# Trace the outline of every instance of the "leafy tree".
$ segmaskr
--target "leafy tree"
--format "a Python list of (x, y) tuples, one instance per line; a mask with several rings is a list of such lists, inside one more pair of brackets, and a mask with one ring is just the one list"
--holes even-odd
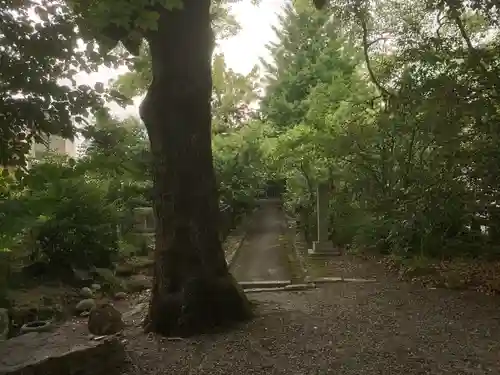
[(219, 212), (216, 180), (212, 162), (211, 139), (211, 101), (212, 91), (211, 58), (214, 46), (214, 37), (211, 25), (211, 0), (185, 0), (180, 3), (154, 1), (147, 4), (110, 1), (90, 4), (75, 2), (72, 7), (82, 17), (86, 30), (95, 30), (102, 47), (107, 40), (110, 48), (120, 41), (134, 54), (139, 54), (142, 40), (146, 40), (150, 51), (152, 80), (139, 112), (149, 134), (153, 162), (154, 200), (157, 228), (155, 273), (147, 329), (168, 335), (184, 335), (198, 332), (227, 321), (246, 319), (251, 316), (250, 304), (228, 270), (218, 233), (217, 219)]
[(256, 66), (251, 72), (246, 75), (239, 74), (227, 68), (223, 54), (216, 54), (213, 60), (213, 70), (212, 74), (213, 80), (212, 108), (213, 124), (213, 128), (216, 133), (225, 132), (238, 128), (248, 121), (253, 112), (252, 107), (257, 98), (257, 86), (258, 70)]
[[(130, 98), (145, 94), (151, 82), (152, 76), (151, 55), (146, 40), (140, 41), (139, 54), (133, 58), (130, 71), (120, 76), (112, 85), (124, 95)], [(212, 29), (215, 43), (226, 38), (236, 35), (241, 28), (231, 11), (230, 5), (234, 1), (220, 0), (218, 1), (213, 1), (210, 8)]]
[[(335, 58), (342, 42), (338, 36), (338, 27), (329, 21), (332, 12), (319, 12), (299, 2), (289, 2), (285, 5), (283, 13), (278, 16), (279, 24), (273, 27), (278, 40), (268, 44), (267, 48), (273, 61), (269, 62), (261, 60), (266, 70), (265, 82), (266, 86), (266, 93), (261, 102), (261, 110), (265, 119), (273, 123), (276, 127), (287, 128), (299, 124), (307, 111), (307, 104), (304, 100), (308, 95), (311, 88), (315, 86), (317, 82), (328, 82), (335, 67), (330, 65), (346, 61)], [(331, 50), (332, 54), (330, 57), (325, 49), (325, 43)], [(321, 74), (317, 74), (318, 69), (322, 69)]]
[[(277, 47), (271, 50), (275, 58), (268, 92), (262, 108), (265, 116), (275, 126), (289, 127), (276, 139), (273, 157), (283, 165), (293, 194), (290, 199), (308, 197), (300, 192), (307, 186), (296, 166), (314, 160), (306, 174), (321, 180), (326, 167), (335, 182), (335, 195), (331, 203), (332, 237), (346, 246), (371, 247), (400, 254), (440, 256), (497, 254), (498, 212), (497, 150), (498, 86), (498, 25), (498, 10), (488, 2), (471, 2), (451, 1), (417, 4), (402, 0), (388, 0), (379, 3), (332, 1), (325, 12), (332, 15), (329, 22), (337, 30), (342, 29), (343, 51), (353, 50), (351, 65), (328, 49), (328, 43), (317, 43), (315, 47), (294, 48), (298, 56), (310, 52), (308, 59), (296, 59), (290, 49)], [(279, 31), (284, 45), (292, 40), (301, 40), (301, 33), (287, 23), (303, 11), (297, 7), (282, 19)], [(331, 56), (326, 80), (316, 62)], [(319, 34), (305, 31), (303, 45), (308, 46)], [(290, 69), (279, 69), (281, 61), (290, 58)], [(285, 152), (290, 147), (301, 152), (290, 155)], [(340, 67), (339, 60), (346, 64), (347, 70)], [(360, 54), (364, 64), (358, 63)]]
[(97, 85), (95, 91), (87, 85), (77, 85), (73, 76), (79, 71), (95, 71), (101, 65), (116, 66), (121, 60), (119, 55), (115, 53), (104, 55), (95, 52), (95, 43), (90, 43), (82, 49), (78, 44), (80, 36), (75, 28), (75, 17), (66, 4), (59, 2), (46, 2), (35, 5), (31, 2), (22, 2), (11, 0), (1, 0), (0, 5), (0, 49), (1, 53), (0, 74), (0, 165), (25, 165), (25, 156), (29, 151), (33, 140), (42, 142), (44, 134), (56, 134), (70, 139), (74, 133), (74, 123), (82, 122), (92, 109), (102, 108), (103, 101), (117, 96), (112, 92), (106, 92), (101, 85)]
[[(227, 67), (223, 54), (216, 54), (213, 58), (212, 67), (213, 65), (212, 78), (213, 85), (212, 90), (212, 107), (213, 129), (215, 133), (225, 132), (240, 127), (253, 113), (252, 106), (257, 98), (257, 87), (258, 69), (256, 67), (246, 75), (237, 73)], [(145, 93), (151, 81), (151, 62), (148, 48), (141, 48), (141, 53), (136, 59), (134, 65), (135, 69), (122, 75), (114, 82), (114, 86), (124, 95), (131, 98)]]
[(219, 134), (215, 136), (213, 141), (214, 157), (214, 161), (222, 204), (230, 206), (237, 210), (251, 206), (261, 191), (268, 171), (264, 162), (264, 153), (261, 145), (266, 141), (268, 131), (262, 123), (254, 121), (246, 124), (237, 131), (233, 131), (226, 134)]

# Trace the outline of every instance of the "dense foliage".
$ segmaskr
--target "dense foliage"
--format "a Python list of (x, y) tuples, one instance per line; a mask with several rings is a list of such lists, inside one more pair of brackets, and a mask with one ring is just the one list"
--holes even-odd
[(261, 107), (263, 115), (277, 131), (275, 159), (281, 160), (281, 171), (288, 179), (290, 205), (309, 218), (313, 209), (314, 189), (318, 181), (328, 179), (336, 185), (331, 204), (332, 239), (342, 245), (408, 254), (443, 256), (496, 254), (499, 221), (497, 168), (498, 162), (497, 122), (498, 114), (498, 56), (499, 44), (496, 8), (474, 5), (471, 9), (462, 2), (416, 3), (395, 0), (378, 3), (359, 2), (348, 5), (334, 1), (327, 10), (319, 13), (302, 6), (300, 0), (287, 7), (276, 30), (279, 41), (269, 47), (273, 59), (268, 66), (270, 82)]
[[(305, 0), (287, 1), (274, 29), (278, 40), (269, 44), (270, 61), (263, 61), (265, 92), (261, 95), (258, 67), (244, 75), (230, 69), (221, 53), (214, 54), (212, 61), (212, 145), (221, 209), (235, 216), (253, 205), (268, 180), (286, 179), (285, 207), (298, 217), (308, 240), (314, 240), (316, 188), (320, 182), (330, 182), (334, 187), (330, 203), (331, 239), (339, 246), (411, 256), (453, 257), (460, 256), (498, 256), (500, 235), (498, 102), (500, 34), (498, 28), (498, 9), (490, 2), (382, 0), (377, 2), (333, 0), (319, 12)], [(145, 11), (129, 25), (135, 6), (123, 10), (121, 22), (129, 27), (127, 35), (118, 36), (123, 45), (109, 52), (117, 43), (92, 32), (92, 25), (102, 33), (111, 3), (101, 2), (101, 9), (79, 8), (79, 2), (24, 2), (0, 0), (0, 166), (24, 166), (33, 140), (41, 141), (46, 133), (74, 137), (77, 128), (86, 139), (78, 161), (49, 155), (41, 162), (32, 164), (29, 173), (14, 175), (5, 167), (0, 178), (0, 248), (12, 250), (32, 260), (41, 260), (58, 267), (71, 266), (110, 265), (121, 248), (124, 233), (131, 228), (131, 210), (152, 204), (153, 168), (149, 141), (144, 127), (138, 119), (117, 120), (102, 110), (105, 101), (116, 100), (123, 104), (146, 92), (152, 76), (150, 52), (141, 32), (155, 28), (155, 12)], [(216, 1), (211, 9), (216, 41), (237, 33), (239, 26), (230, 11), (230, 1)], [(94, 72), (102, 65), (113, 67), (126, 64), (131, 69), (106, 88), (104, 84), (79, 85), (75, 80), (78, 71)], [(123, 51), (123, 46), (137, 53), (133, 58)]]
[[(43, 260), (61, 269), (69, 265), (82, 268), (93, 266), (109, 266), (118, 249), (117, 228), (124, 236), (132, 229), (133, 221), (132, 210), (137, 207), (151, 206), (151, 196), (152, 180), (149, 172), (151, 155), (143, 127), (134, 117), (121, 121), (105, 116), (84, 130), (87, 139), (83, 144), (80, 157), (77, 161), (49, 153), (41, 161), (34, 161), (28, 173), (18, 180), (12, 173), (1, 178), (3, 199), (0, 208), (0, 221), (2, 230), (0, 244), (7, 249), (20, 249), (31, 261)], [(238, 215), (251, 206), (259, 190), (261, 182), (255, 161), (259, 161), (259, 134), (250, 127), (241, 134), (219, 135), (214, 138), (214, 151), (217, 174), (221, 188), (221, 208), (230, 207), (232, 215)], [(238, 219), (234, 216), (229, 220)]]

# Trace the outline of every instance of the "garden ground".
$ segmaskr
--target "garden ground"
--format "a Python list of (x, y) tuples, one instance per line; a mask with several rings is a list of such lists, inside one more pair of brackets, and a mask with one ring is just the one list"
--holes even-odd
[[(189, 339), (169, 340), (143, 335), (140, 325), (147, 304), (139, 305), (134, 312), (126, 317), (129, 327), (125, 334), (131, 366), (127, 374), (298, 374), (431, 374), (500, 374), (500, 345), (497, 339), (500, 335), (500, 299), (472, 291), (456, 291), (416, 285), (401, 281), (386, 271), (386, 267), (375, 259), (345, 255), (340, 257), (325, 259), (318, 258), (308, 262), (311, 276), (336, 276), (348, 278), (376, 278), (376, 282), (365, 283), (345, 282), (324, 285), (311, 291), (250, 293), (249, 297), (257, 304), (256, 319), (228, 331)], [(255, 265), (252, 253), (258, 258), (263, 270), (259, 273), (254, 270), (259, 279), (273, 278), (268, 271), (285, 266), (274, 263), (284, 261), (282, 256), (268, 256), (271, 251), (283, 252), (283, 248), (277, 247), (278, 237), (283, 235), (284, 222), (278, 225), (274, 219), (286, 220), (270, 205), (256, 212), (248, 225), (250, 233), (235, 260), (242, 267), (247, 263), (253, 270)]]
[(500, 346), (497, 339), (500, 334), (500, 320), (498, 316), (500, 302), (497, 298), (469, 291), (463, 292), (435, 289), (431, 290), (401, 282), (382, 282), (372, 283), (339, 283), (304, 292), (267, 292), (250, 295), (252, 300), (258, 303), (256, 319), (231, 331), (184, 340), (172, 341), (145, 336), (139, 326), (132, 325), (126, 334), (132, 366), (127, 374), (328, 374), (485, 374), (498, 374), (500, 366)]
[[(123, 333), (129, 365), (124, 375), (183, 374), (347, 374), (500, 374), (500, 346), (497, 339), (500, 335), (500, 298), (469, 290), (451, 290), (423, 284), (413, 284), (399, 280), (378, 259), (348, 255), (339, 257), (308, 260), (309, 276), (336, 276), (348, 278), (375, 278), (376, 282), (339, 282), (301, 291), (270, 291), (247, 294), (256, 305), (256, 319), (226, 331), (185, 339), (168, 339), (143, 334), (142, 320), (147, 310), (148, 291), (131, 296), (127, 304), (124, 300), (118, 308), (123, 311), (127, 327)], [(277, 224), (275, 219), (286, 220), (271, 206), (266, 206), (253, 214), (246, 223), (248, 234), (236, 254), (234, 264), (241, 262), (256, 265), (250, 254), (258, 256), (265, 270), (287, 268), (281, 262), (288, 262), (285, 256), (263, 256), (275, 250), (281, 253), (294, 249), (280, 247), (290, 242), (280, 240), (286, 223)], [(80, 317), (65, 326), (74, 330), (74, 324), (85, 325), (85, 318)], [(242, 241), (241, 230), (238, 237)]]

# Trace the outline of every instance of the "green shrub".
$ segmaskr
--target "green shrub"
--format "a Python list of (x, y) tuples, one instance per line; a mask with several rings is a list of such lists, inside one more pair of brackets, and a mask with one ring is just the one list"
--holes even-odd
[(121, 218), (121, 209), (115, 202), (108, 199), (108, 183), (103, 180), (87, 177), (73, 160), (48, 159), (44, 162), (35, 164), (30, 170), (15, 186), (16, 193), (0, 204), (0, 218), (2, 218), (2, 235), (4, 247), (11, 248), (16, 256), (23, 257), (28, 254), (31, 261), (42, 261), (52, 269), (66, 269), (70, 266), (84, 269), (92, 266), (109, 267), (118, 251), (118, 239), (117, 228)]
[(34, 257), (45, 261), (53, 267), (66, 267), (70, 265), (79, 268), (87, 268), (91, 266), (104, 267), (109, 267), (118, 251), (118, 244), (117, 227), (119, 220), (119, 215), (115, 206), (111, 203), (106, 202), (104, 198), (105, 192), (97, 187), (78, 180), (66, 181), (67, 185), (66, 193), (52, 210), (51, 214), (44, 220), (38, 224), (34, 232), (35, 245), (33, 253)]

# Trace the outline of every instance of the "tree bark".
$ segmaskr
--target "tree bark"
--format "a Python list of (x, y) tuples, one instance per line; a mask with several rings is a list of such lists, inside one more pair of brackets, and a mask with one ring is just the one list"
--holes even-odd
[(161, 10), (157, 29), (146, 36), (151, 50), (153, 80), (140, 109), (141, 117), (147, 127), (153, 156), (154, 206), (156, 222), (156, 243), (154, 280), (148, 316), (145, 322), (146, 330), (166, 335), (186, 336), (201, 333), (228, 322), (245, 320), (252, 316), (250, 304), (239, 285), (229, 273), (218, 234), (218, 222), (219, 214), (218, 195), (212, 159), (211, 140), (211, 95), (212, 91), (211, 58), (214, 44), (210, 21), (210, 0), (184, 0), (183, 9)]

